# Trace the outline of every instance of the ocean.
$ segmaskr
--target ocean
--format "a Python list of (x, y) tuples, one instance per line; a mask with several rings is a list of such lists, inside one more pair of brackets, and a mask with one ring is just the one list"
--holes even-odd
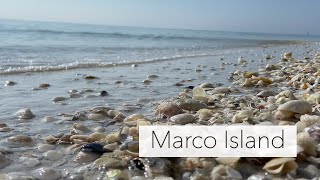
[(150, 28), (128, 27), (97, 25), (91, 25), (64, 23), (44, 22), (4, 20), (0, 20), (0, 74), (4, 74), (39, 71), (46, 71), (93, 67), (115, 66), (125, 64), (150, 62), (183, 58), (209, 56), (215, 55), (220, 50), (250, 47), (261, 47), (267, 45), (277, 45), (293, 43), (303, 40), (313, 40), (320, 37), (311, 37), (299, 35), (289, 35), (258, 33), (246, 33), (215, 31), (195, 30), (161, 29)]

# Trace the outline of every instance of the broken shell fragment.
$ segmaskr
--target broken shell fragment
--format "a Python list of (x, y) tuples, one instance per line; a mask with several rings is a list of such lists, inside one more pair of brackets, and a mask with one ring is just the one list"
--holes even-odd
[(269, 173), (272, 174), (284, 174), (288, 173), (293, 170), (295, 170), (298, 166), (298, 164), (296, 163), (294, 158), (274, 158), (266, 163), (263, 168), (265, 170)]

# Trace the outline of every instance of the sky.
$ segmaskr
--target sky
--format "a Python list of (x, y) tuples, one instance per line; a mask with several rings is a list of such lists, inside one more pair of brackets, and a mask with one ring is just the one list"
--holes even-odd
[(308, 32), (311, 34), (320, 34), (320, 15), (319, 10), (320, 4), (320, 0), (0, 0), (0, 19), (15, 19), (32, 20), (97, 24), (151, 27), (170, 28), (219, 30), (226, 31), (249, 32), (284, 33), (287, 34), (305, 34)]

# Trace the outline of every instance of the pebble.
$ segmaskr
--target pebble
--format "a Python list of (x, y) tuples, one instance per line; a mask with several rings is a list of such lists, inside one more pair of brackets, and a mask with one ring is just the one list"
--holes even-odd
[(95, 128), (94, 129), (95, 132), (100, 132), (101, 133), (105, 131), (105, 128), (101, 126), (99, 126)]
[(44, 152), (44, 157), (49, 160), (54, 161), (56, 161), (60, 159), (64, 156), (63, 153), (62, 153), (58, 151), (52, 150), (47, 151), (45, 154)]
[(55, 102), (64, 101), (68, 98), (59, 96), (58, 97), (54, 97), (52, 101)]
[(108, 92), (104, 90), (100, 92), (99, 95), (100, 96), (107, 96), (108, 94)]
[(54, 145), (46, 144), (42, 144), (38, 146), (38, 150), (41, 152), (47, 152), (47, 151), (55, 149), (55, 146)]
[(80, 98), (81, 96), (81, 94), (75, 93), (70, 93), (69, 97), (72, 98)]
[(189, 114), (180, 114), (173, 116), (169, 119), (172, 121), (178, 124), (182, 124), (182, 125), (194, 122), (195, 121), (195, 117), (193, 115)]
[(51, 85), (47, 83), (42, 83), (41, 85), (40, 83), (38, 87), (41, 88), (49, 88)]
[(25, 108), (23, 109), (22, 109), (16, 112), (15, 115), (17, 117), (20, 119), (30, 119), (34, 117), (35, 116), (30, 109), (26, 108)]
[(31, 137), (24, 135), (17, 135), (9, 137), (5, 140), (5, 144), (6, 144), (10, 147), (16, 147), (31, 146), (33, 143), (33, 139)]
[(0, 154), (0, 169), (5, 167), (8, 166), (11, 162), (11, 160), (7, 159), (5, 155), (1, 153)]
[(5, 81), (5, 86), (12, 86), (16, 84), (16, 82), (8, 80), (9, 81)]
[(61, 178), (61, 176), (60, 172), (51, 168), (47, 167), (43, 167), (41, 168), (40, 168), (36, 170), (32, 173), (33, 177), (34, 177), (40, 180), (57, 180)]
[(42, 121), (46, 123), (54, 122), (55, 121), (60, 120), (54, 117), (48, 116), (45, 117), (44, 117)]

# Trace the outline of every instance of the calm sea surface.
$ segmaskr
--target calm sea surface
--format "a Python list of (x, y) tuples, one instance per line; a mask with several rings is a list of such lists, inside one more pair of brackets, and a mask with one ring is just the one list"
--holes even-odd
[(180, 58), (184, 58), (215, 55), (219, 50), (249, 47), (257, 47), (267, 45), (278, 45), (282, 44), (295, 43), (300, 40), (311, 40), (320, 39), (319, 37), (312, 37), (288, 35), (267, 34), (255, 33), (244, 33), (213, 31), (190, 30), (161, 29), (91, 25), (24, 21), (0, 20), (0, 74), (4, 74), (33, 71), (41, 71), (60, 70), (73, 68), (86, 67), (111, 66), (136, 62), (141, 63), (151, 61), (172, 60)]

